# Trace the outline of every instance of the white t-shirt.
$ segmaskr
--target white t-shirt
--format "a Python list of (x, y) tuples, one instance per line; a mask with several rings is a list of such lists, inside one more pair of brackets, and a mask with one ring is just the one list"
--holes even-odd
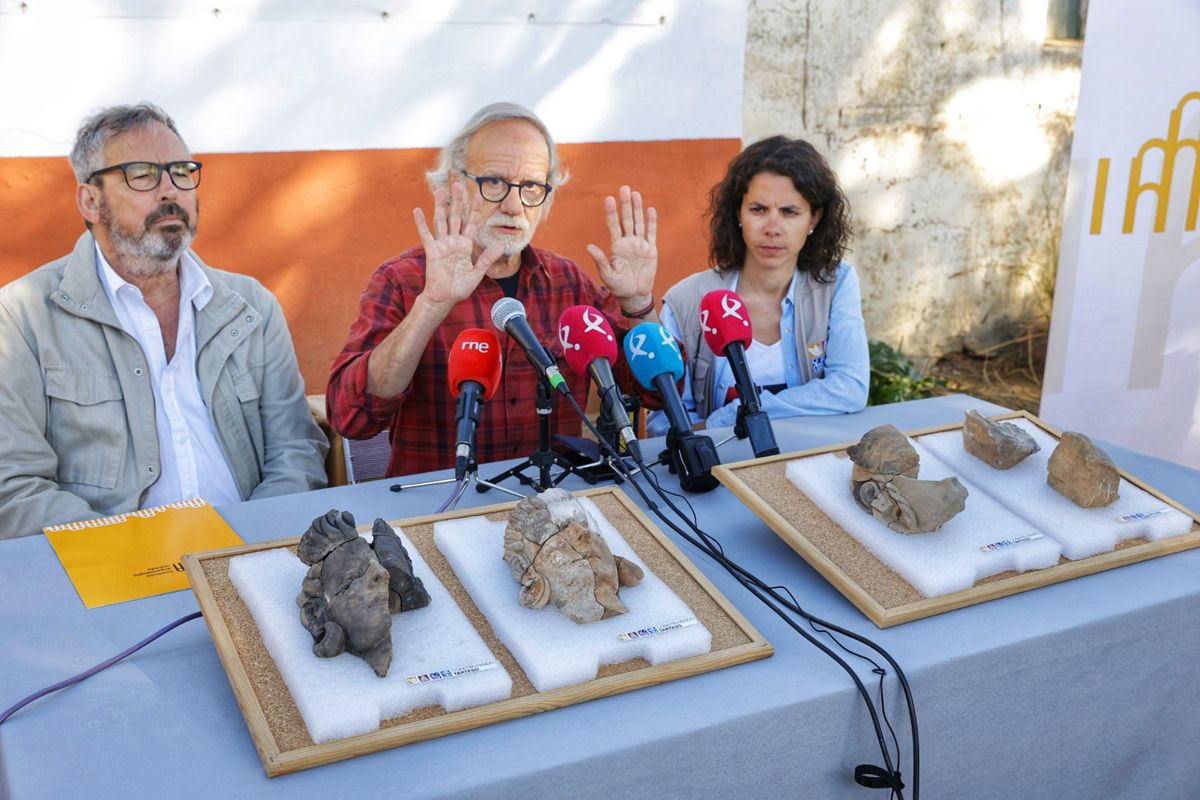
[(770, 345), (765, 345), (755, 339), (746, 351), (747, 365), (754, 383), (758, 386), (767, 386), (786, 383), (785, 370), (781, 339)]

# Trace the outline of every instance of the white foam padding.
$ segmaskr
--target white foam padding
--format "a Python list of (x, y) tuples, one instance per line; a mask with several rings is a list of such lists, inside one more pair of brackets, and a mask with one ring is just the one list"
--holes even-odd
[(626, 541), (588, 498), (580, 498), (588, 516), (613, 553), (636, 563), (646, 575), (638, 586), (619, 588), (619, 596), (629, 612), (588, 624), (575, 623), (550, 604), (536, 610), (519, 605), (519, 587), (502, 555), (506, 521), (493, 521), (481, 516), (435, 522), (433, 539), (498, 637), (510, 650), (538, 692), (592, 680), (601, 666), (640, 657), (654, 665), (710, 651), (711, 634), (684, 602), (638, 558)]
[(229, 561), (229, 577), (256, 621), (264, 643), (285, 682), (314, 742), (319, 744), (379, 729), (380, 722), (422, 707), (440, 705), (447, 713), (509, 698), (512, 692), (512, 680), (407, 537), (397, 530), (432, 601), (427, 607), (392, 615), (393, 657), (386, 677), (380, 679), (363, 659), (345, 652), (333, 658), (319, 658), (312, 653), (313, 637), (300, 621), (300, 610), (295, 602), (308, 567), (292, 552), (283, 548), (236, 556)]
[(1117, 500), (1102, 508), (1082, 508), (1047, 484), (1049, 458), (1058, 443), (1057, 439), (1026, 419), (1016, 419), (1011, 421), (1032, 436), (1041, 449), (1008, 470), (996, 469), (964, 450), (960, 429), (922, 436), (919, 442), (977, 485), (985, 486), (1005, 506), (1061, 543), (1065, 557), (1075, 560), (1110, 551), (1124, 540), (1141, 537), (1154, 541), (1187, 533), (1194, 521), (1187, 515), (1122, 478), (1119, 483)]
[(786, 467), (786, 477), (860, 544), (926, 597), (936, 597), (969, 588), (980, 579), (1009, 570), (1021, 572), (1050, 566), (1058, 562), (1062, 548), (1057, 542), (1004, 507), (972, 483), (960, 476), (915, 442), (920, 459), (919, 479), (937, 480), (956, 475), (968, 492), (965, 509), (933, 533), (905, 533), (894, 531), (856, 504), (850, 488), (852, 461), (842, 453), (830, 453), (793, 460)]

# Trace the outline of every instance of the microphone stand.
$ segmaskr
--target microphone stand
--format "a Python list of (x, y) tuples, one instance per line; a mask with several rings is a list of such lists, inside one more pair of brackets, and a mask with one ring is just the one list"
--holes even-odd
[(740, 400), (733, 432), (738, 439), (749, 438), (755, 458), (779, 454), (779, 450), (767, 412), (760, 407), (757, 388), (751, 377), (744, 358), (744, 346), (740, 341), (729, 342), (725, 350), (728, 359), (731, 349), (736, 353), (742, 353), (743, 357), (729, 359), (729, 367), (734, 374)]
[[(526, 496), (505, 487), (496, 485), (478, 476), (477, 464), (473, 456), (467, 465), (466, 482), (476, 484), (477, 491), (483, 492), (490, 488), (494, 488), (518, 498), (522, 499)], [(457, 482), (457, 478), (451, 477), (449, 478), (439, 479), (409, 483), (399, 483), (389, 486), (391, 492), (398, 492), (408, 489), (439, 485), (452, 484)]]
[[(553, 408), (553, 390), (548, 380), (540, 375), (536, 393), (536, 406), (538, 417), (538, 447), (527, 459), (494, 477), (490, 481), (478, 480), (475, 490), (481, 493), (491, 488), (502, 489), (497, 483), (511, 477), (517, 478), (520, 483), (541, 492), (556, 486), (570, 474), (583, 475), (574, 464), (558, 453), (551, 449), (550, 418)], [(531, 478), (524, 473), (528, 468), (536, 468), (537, 478)], [(551, 478), (551, 470), (555, 465), (563, 469), (557, 477)]]
[(749, 437), (756, 458), (766, 456), (779, 454), (779, 450), (775, 443), (774, 436), (766, 412), (761, 409), (752, 413), (746, 412), (745, 405), (738, 407), (737, 417), (731, 434), (714, 445), (719, 448), (735, 439), (745, 439)]

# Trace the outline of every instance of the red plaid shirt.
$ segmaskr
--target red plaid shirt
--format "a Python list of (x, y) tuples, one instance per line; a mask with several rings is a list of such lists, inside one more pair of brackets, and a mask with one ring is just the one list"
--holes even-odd
[[(505, 296), (498, 283), (486, 275), (470, 298), (458, 303), (434, 333), (421, 358), (409, 388), (394, 398), (380, 397), (366, 393), (368, 356), (402, 320), (424, 287), (425, 254), (418, 246), (383, 264), (372, 277), (361, 298), (359, 318), (352, 325), (341, 354), (334, 360), (326, 396), (329, 424), (345, 437), (364, 440), (390, 427), (391, 453), (387, 473), (391, 477), (453, 466), (455, 438), (455, 398), (448, 384), (448, 352), (457, 335), (467, 328), (494, 329), (490, 314), (493, 303)], [(548, 351), (561, 360), (563, 355), (557, 332), (559, 315), (571, 305), (585, 304), (602, 309), (620, 338), (627, 330), (619, 304), (607, 288), (599, 287), (571, 261), (544, 250), (527, 247), (522, 253), (516, 297), (524, 304), (530, 325)], [(477, 435), (477, 460), (480, 464), (530, 455), (538, 444), (538, 417), (535, 410), (538, 376), (519, 346), (502, 331), (503, 375), (494, 396), (485, 403)], [(550, 432), (578, 436), (582, 426), (568, 402), (556, 392)], [(563, 366), (563, 374), (579, 404), (585, 406), (589, 380)], [(614, 372), (627, 391), (634, 386), (626, 369), (618, 367)]]

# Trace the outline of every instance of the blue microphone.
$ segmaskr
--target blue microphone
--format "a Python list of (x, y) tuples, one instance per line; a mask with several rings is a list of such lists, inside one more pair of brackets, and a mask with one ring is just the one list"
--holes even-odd
[(662, 395), (672, 430), (678, 433), (691, 432), (691, 425), (675, 383), (684, 377), (684, 365), (680, 345), (661, 324), (645, 321), (631, 329), (623, 340), (623, 347), (627, 362), (636, 380), (649, 391), (655, 391)]
[(682, 489), (692, 492), (704, 492), (715, 488), (719, 482), (711, 475), (711, 468), (720, 463), (711, 437), (694, 433), (676, 384), (684, 375), (684, 365), (681, 345), (661, 324), (645, 321), (631, 329), (624, 338), (623, 347), (627, 361), (636, 380), (648, 390), (657, 392), (663, 399), (665, 412), (670, 423), (666, 439), (667, 447), (659, 457), (659, 461), (670, 466), (671, 471), (679, 475)]

